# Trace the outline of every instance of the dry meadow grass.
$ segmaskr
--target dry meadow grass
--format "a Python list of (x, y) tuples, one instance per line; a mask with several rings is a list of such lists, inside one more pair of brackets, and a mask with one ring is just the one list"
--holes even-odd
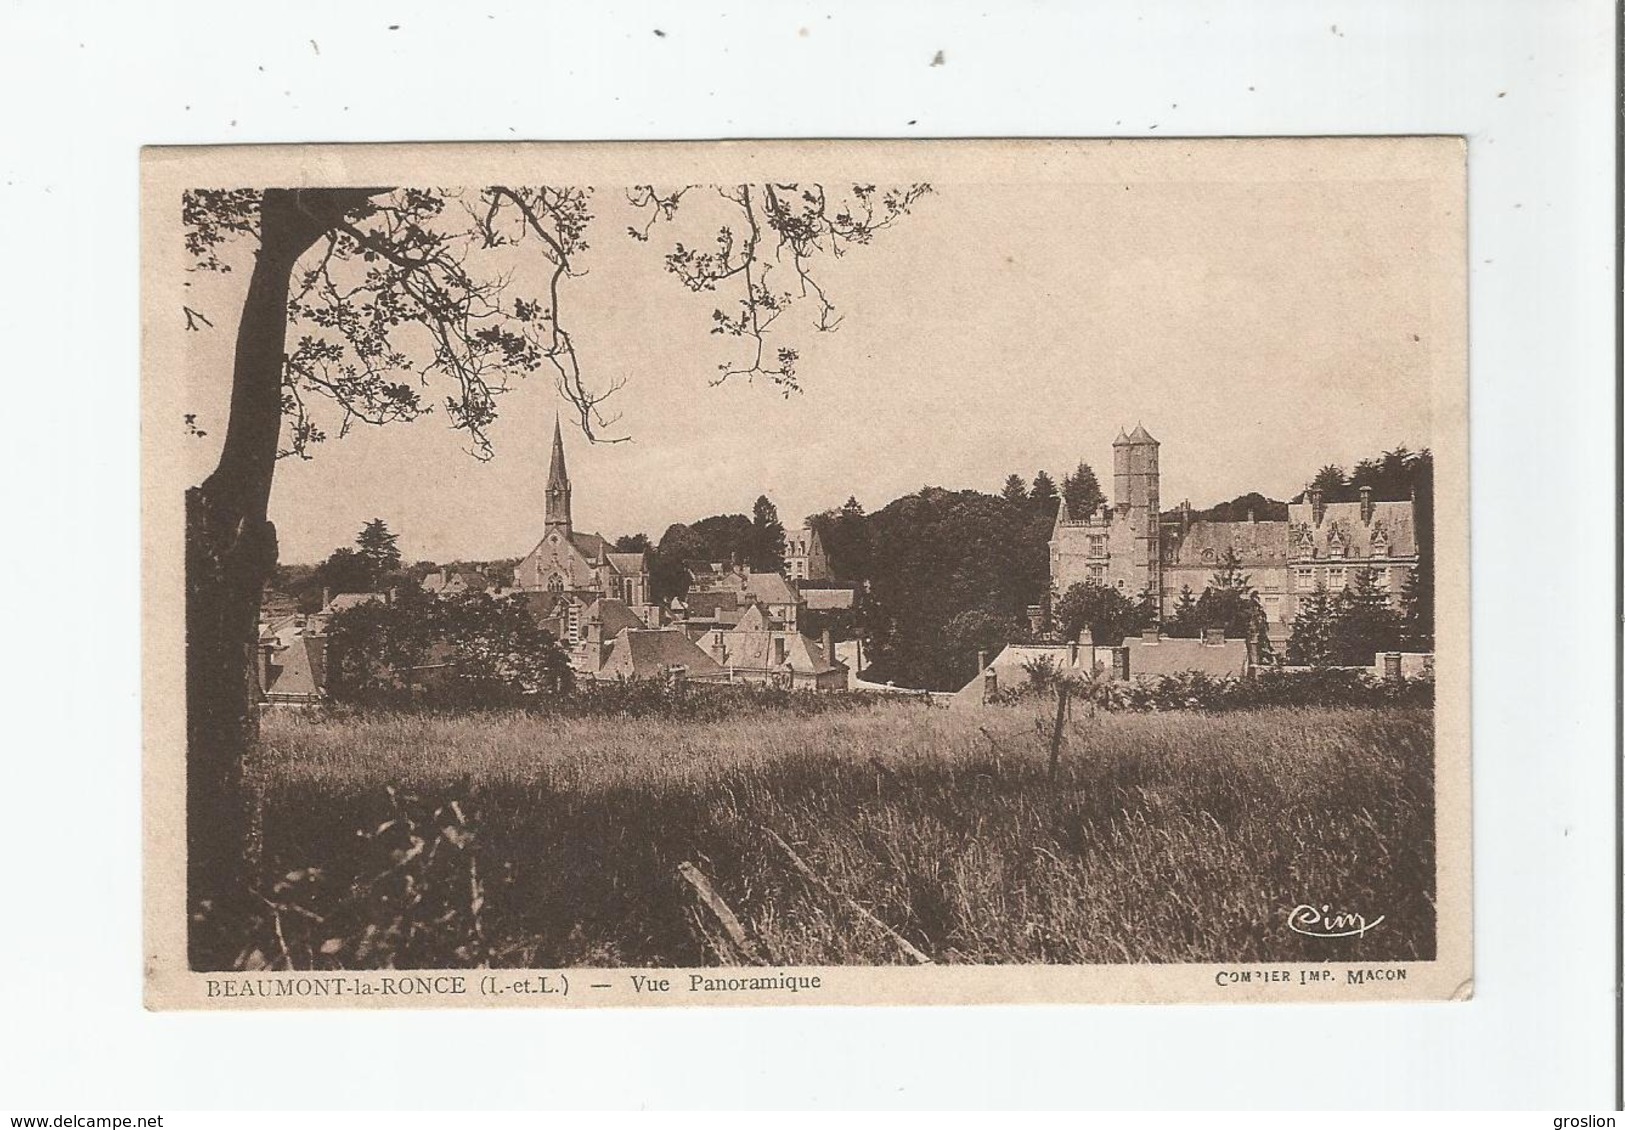
[[(691, 861), (707, 874), (772, 964), (886, 964), (906, 960), (895, 941), (853, 907), (859, 904), (938, 962), (1144, 962), (1426, 959), (1434, 954), (1433, 713), (1425, 708), (1274, 709), (1228, 713), (1112, 713), (1071, 723), (1058, 779), (1050, 783), (1040, 705), (956, 711), (899, 703), (808, 718), (767, 714), (703, 724), (629, 718), (561, 719), (515, 713), (466, 716), (268, 713), (262, 731), (267, 873), (315, 864), (341, 868), (360, 828), (389, 817), (389, 784), (437, 801), (456, 797), (475, 817), (486, 886), (482, 928), (500, 962), (530, 966), (710, 964), (720, 960), (678, 866)], [(1364, 938), (1311, 939), (1286, 929), (1286, 914), (1298, 903), (1329, 904), (1386, 920)], [(768, 831), (788, 841), (828, 888), (799, 873)]]

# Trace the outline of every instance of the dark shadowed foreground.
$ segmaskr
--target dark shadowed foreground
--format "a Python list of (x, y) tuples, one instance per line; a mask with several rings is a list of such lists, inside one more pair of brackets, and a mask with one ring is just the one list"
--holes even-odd
[[(888, 703), (852, 713), (682, 723), (659, 719), (561, 719), (512, 714), (462, 716), (267, 714), (262, 741), (264, 915), (249, 922), (199, 921), (219, 964), (258, 967), (697, 965), (754, 958), (774, 964), (886, 964), (911, 961), (899, 937), (937, 962), (1050, 963), (1431, 959), (1435, 943), (1431, 709), (1403, 707), (1079, 716), (1068, 727), (1058, 780), (1048, 781), (1047, 709), (1038, 703), (964, 712)], [(1384, 919), (1363, 937), (1315, 939), (1288, 929), (1288, 915), (1302, 903)], [(679, 871), (704, 876), (747, 935), (743, 950)]]

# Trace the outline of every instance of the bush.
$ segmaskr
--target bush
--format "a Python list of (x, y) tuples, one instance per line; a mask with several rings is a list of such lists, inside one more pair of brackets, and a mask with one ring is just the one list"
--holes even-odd
[(246, 916), (227, 915), (205, 902), (194, 915), (194, 925), (215, 955), (207, 967), (253, 970), (368, 968), (439, 968), (486, 966), (499, 957), (487, 945), (483, 919), (491, 868), (480, 868), (479, 817), (460, 800), (430, 801), (386, 786), (390, 814), (381, 824), (356, 830), (352, 850), (328, 857), (323, 866), (304, 866), (278, 876), (248, 895)]

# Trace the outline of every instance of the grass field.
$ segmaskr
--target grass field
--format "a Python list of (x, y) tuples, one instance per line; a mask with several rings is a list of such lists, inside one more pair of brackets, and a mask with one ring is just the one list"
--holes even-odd
[[(761, 959), (776, 964), (884, 964), (908, 960), (895, 940), (855, 907), (861, 906), (935, 961), (976, 963), (1426, 959), (1434, 955), (1432, 711), (1416, 708), (1265, 710), (1230, 713), (1104, 714), (1070, 724), (1058, 780), (1050, 782), (1040, 706), (960, 711), (897, 703), (808, 719), (782, 713), (691, 725), (656, 719), (556, 719), (518, 714), (463, 716), (267, 714), (262, 736), (264, 864), (268, 876), (313, 866), (342, 887), (368, 871), (381, 841), (356, 834), (392, 821), (391, 784), (425, 800), (424, 813), (456, 798), (455, 850), (429, 835), (457, 866), (395, 879), (433, 854), (397, 848), (384, 862), (393, 877), (381, 904), (424, 919), (420, 938), (444, 937), (449, 956), (414, 947), (295, 946), (283, 962), (345, 964), (475, 961), (531, 966), (712, 964), (725, 959), (716, 922), (679, 875), (679, 864), (696, 864), (740, 919)], [(1311, 939), (1286, 929), (1286, 916), (1298, 903), (1328, 904), (1386, 920), (1363, 938)], [(818, 879), (799, 871), (769, 832), (784, 838)], [(310, 937), (335, 929), (331, 916)]]

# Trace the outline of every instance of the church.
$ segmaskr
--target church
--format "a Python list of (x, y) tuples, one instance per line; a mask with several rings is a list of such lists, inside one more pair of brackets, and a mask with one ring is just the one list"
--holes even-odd
[(514, 569), (514, 588), (520, 591), (537, 591), (563, 594), (588, 605), (601, 598), (618, 601), (633, 609), (650, 604), (650, 581), (645, 554), (615, 552), (601, 535), (575, 531), (571, 511), (571, 485), (566, 466), (561, 429), (557, 416), (545, 497), (544, 529), (540, 541)]
[(1131, 434), (1119, 434), (1113, 445), (1114, 501), (1090, 514), (1072, 515), (1062, 499), (1050, 540), (1050, 576), (1053, 593), (1060, 595), (1079, 582), (1112, 587), (1133, 601), (1149, 591), (1156, 595), (1161, 618), (1170, 617), (1184, 587), (1199, 595), (1232, 551), (1259, 597), (1274, 639), (1286, 638), (1299, 600), (1321, 586), (1335, 592), (1353, 584), (1357, 573), (1364, 572), (1396, 603), (1409, 573), (1418, 563), (1414, 501), (1376, 501), (1369, 486), (1361, 489), (1359, 501), (1327, 502), (1318, 489), (1308, 490), (1303, 501), (1289, 504), (1286, 521), (1262, 519), (1253, 513), (1239, 521), (1194, 520), (1188, 500), (1170, 512), (1160, 510), (1160, 444), (1140, 425)]

